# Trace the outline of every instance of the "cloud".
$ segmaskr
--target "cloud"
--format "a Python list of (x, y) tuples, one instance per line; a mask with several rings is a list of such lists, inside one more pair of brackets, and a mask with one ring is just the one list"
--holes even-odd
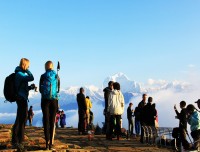
[(193, 64), (189, 64), (188, 67), (190, 68), (194, 68), (196, 66)]

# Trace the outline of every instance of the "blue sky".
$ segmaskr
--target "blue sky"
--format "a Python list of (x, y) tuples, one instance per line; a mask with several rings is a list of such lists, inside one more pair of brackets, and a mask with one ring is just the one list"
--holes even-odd
[(60, 61), (61, 65), (60, 75), (63, 88), (74, 85), (80, 86), (92, 84), (100, 86), (105, 77), (121, 72), (125, 73), (130, 79), (141, 82), (145, 82), (148, 78), (169, 80), (178, 79), (183, 79), (185, 71), (189, 70), (189, 65), (194, 65), (198, 71), (200, 65), (199, 59), (200, 53), (200, 0), (194, 0), (190, 1), (182, 0), (119, 0), (75, 0), (71, 1), (65, 0), (56, 1), (50, 0), (39, 0), (29, 1), (25, 0), (17, 1), (11, 0), (9, 1), (0, 1), (0, 59), (1, 63), (0, 70), (0, 85), (3, 85), (5, 77), (12, 72), (19, 63), (19, 60), (23, 57), (29, 58), (31, 62), (30, 69), (35, 77), (35, 83), (38, 84), (40, 75), (44, 72), (44, 63), (48, 60), (55, 62)]

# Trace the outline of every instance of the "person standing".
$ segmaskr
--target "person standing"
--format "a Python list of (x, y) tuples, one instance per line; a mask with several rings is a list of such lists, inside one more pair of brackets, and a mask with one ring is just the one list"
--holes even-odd
[(78, 125), (78, 133), (81, 134), (86, 134), (86, 104), (85, 100), (84, 89), (82, 88), (80, 88), (80, 91), (77, 95), (78, 111), (79, 118)]
[(179, 127), (180, 139), (182, 143), (184, 149), (186, 150), (190, 148), (190, 144), (188, 142), (186, 138), (187, 124), (187, 120), (188, 116), (186, 107), (186, 103), (185, 101), (181, 101), (180, 104), (181, 112), (179, 113), (176, 107), (176, 105), (174, 105), (174, 109), (176, 113), (177, 117), (179, 120)]
[(63, 110), (61, 111), (60, 120), (60, 124), (61, 128), (65, 128), (66, 126), (66, 116)]
[(140, 138), (140, 142), (143, 143), (144, 131), (142, 127), (142, 126), (146, 125), (144, 123), (144, 118), (143, 109), (146, 104), (147, 95), (145, 94), (143, 94), (142, 99), (142, 100), (138, 105), (138, 111), (140, 120), (141, 134)]
[[(115, 133), (117, 136), (117, 140), (120, 140), (121, 130), (121, 124), (122, 118), (121, 116), (124, 112), (124, 97), (121, 91), (120, 90), (120, 84), (117, 82), (116, 82), (113, 84), (114, 90), (110, 93), (108, 101), (108, 105), (107, 112), (110, 113), (110, 124), (109, 137), (108, 139), (112, 140), (113, 130), (115, 127)], [(115, 126), (115, 122), (116, 120), (116, 124)]]
[(59, 128), (59, 124), (58, 123), (60, 119), (61, 112), (58, 110), (56, 114), (56, 121), (55, 119), (56, 128)]
[(87, 127), (89, 127), (90, 123), (90, 109), (92, 108), (92, 104), (88, 95), (85, 100), (86, 104), (86, 117)]
[(30, 62), (28, 59), (24, 58), (23, 57), (20, 61), (20, 62), (19, 66), (16, 67), (15, 72), (15, 85), (17, 92), (17, 98), (16, 102), (17, 106), (17, 111), (15, 123), (14, 123), (12, 131), (12, 142), (13, 148), (18, 148), (16, 149), (23, 150), (24, 148), (24, 146), (22, 142), (24, 141), (25, 123), (26, 124), (28, 109), (28, 98), (29, 92), (30, 90), (35, 88), (35, 86), (36, 85), (32, 84), (29, 86), (28, 87), (28, 82), (35, 80), (32, 74), (29, 70)]
[(41, 100), (41, 105), (43, 116), (43, 120), (44, 132), (46, 143), (46, 150), (52, 150), (53, 148), (53, 137), (54, 131), (55, 119), (56, 113), (58, 109), (58, 99), (59, 95), (58, 94), (60, 89), (58, 84), (60, 84), (60, 80), (58, 76), (54, 70), (53, 69), (53, 62), (51, 61), (47, 61), (45, 64), (45, 68), (46, 72), (45, 73), (41, 75), (40, 79), (39, 88), (42, 97)]
[(199, 99), (196, 101), (194, 102), (197, 103), (198, 108), (200, 109), (200, 99)]
[(32, 126), (33, 116), (34, 116), (33, 107), (31, 105), (28, 112), (29, 127), (30, 126)]
[(128, 125), (128, 130), (130, 135), (133, 135), (133, 130), (134, 126), (133, 123), (134, 125), (133, 121), (133, 117), (132, 119), (134, 111), (134, 110), (131, 109), (133, 104), (131, 103), (129, 103), (129, 105), (127, 109), (127, 113)]
[(108, 104), (108, 100), (109, 96), (113, 89), (113, 84), (114, 82), (113, 81), (109, 81), (108, 85), (109, 86), (103, 89), (105, 102), (105, 107), (104, 112), (105, 118), (105, 122), (103, 127), (103, 131), (104, 131), (106, 135), (106, 139), (109, 139), (109, 131), (110, 117), (109, 113), (107, 112)]
[(139, 107), (136, 107), (134, 112), (135, 120), (135, 128), (136, 136), (139, 136), (140, 132), (140, 114), (138, 108)]
[(191, 135), (194, 141), (194, 148), (198, 151), (200, 151), (200, 140), (199, 142), (200, 138), (200, 115), (199, 113), (194, 106), (195, 105), (189, 104), (186, 109), (187, 109), (189, 115), (188, 116), (188, 122), (190, 126), (191, 130)]

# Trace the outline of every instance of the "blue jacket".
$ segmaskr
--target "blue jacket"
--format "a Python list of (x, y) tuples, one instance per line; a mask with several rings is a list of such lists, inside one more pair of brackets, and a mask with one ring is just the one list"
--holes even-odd
[(191, 126), (189, 127), (191, 128), (191, 132), (196, 130), (200, 129), (200, 116), (199, 112), (195, 111), (191, 114), (191, 115), (188, 120), (188, 122)]
[(34, 79), (34, 78), (31, 72), (28, 70), (25, 71), (20, 68), (22, 67), (17, 66), (19, 67), (16, 67), (15, 71), (16, 75), (15, 80), (15, 85), (17, 92), (18, 96), (24, 98), (22, 99), (28, 100), (28, 98), (30, 87), (28, 86), (28, 82), (33, 81)]
[(65, 114), (61, 114), (60, 117), (60, 125), (66, 125), (66, 115)]

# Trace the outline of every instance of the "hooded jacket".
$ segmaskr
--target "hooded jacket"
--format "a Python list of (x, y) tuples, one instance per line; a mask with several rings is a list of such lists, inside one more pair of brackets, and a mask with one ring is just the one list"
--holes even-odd
[(197, 130), (199, 130), (200, 128), (200, 116), (199, 112), (195, 111), (191, 114), (191, 115), (188, 120), (188, 122), (191, 126), (190, 125), (191, 131), (191, 132)]
[(26, 70), (26, 71), (22, 69), (22, 68), (18, 66), (17, 68), (16, 66), (15, 72), (16, 76), (15, 77), (15, 85), (17, 92), (18, 96), (24, 98), (22, 99), (28, 100), (29, 90), (32, 89), (28, 86), (28, 82), (33, 81), (34, 79), (33, 75), (32, 74), (29, 70)]
[[(112, 91), (109, 87), (107, 87), (103, 89), (103, 92), (104, 92), (104, 99), (105, 99), (105, 110), (107, 110), (107, 107), (108, 107), (108, 98), (109, 98), (109, 96)], [(105, 111), (106, 112), (106, 111)]]
[(111, 115), (122, 115), (124, 111), (124, 97), (120, 90), (113, 90), (110, 94), (108, 100), (108, 106), (107, 111), (110, 112)]

